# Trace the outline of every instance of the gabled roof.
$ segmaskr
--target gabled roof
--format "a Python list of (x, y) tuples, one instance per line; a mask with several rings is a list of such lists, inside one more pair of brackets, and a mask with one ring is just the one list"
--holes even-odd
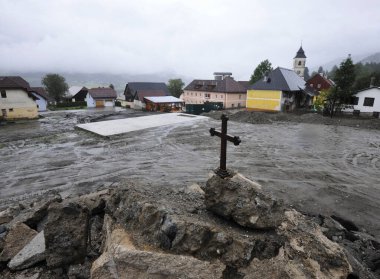
[(88, 95), (89, 93), (91, 97), (95, 99), (103, 99), (107, 98), (116, 99), (117, 97), (116, 91), (114, 89), (107, 87), (100, 87), (96, 88), (92, 88), (88, 90)]
[(236, 81), (231, 77), (226, 77), (222, 80), (193, 80), (190, 84), (186, 86), (184, 90), (199, 91), (209, 92), (232, 93), (246, 93), (247, 88), (246, 88), (244, 84)]
[(305, 81), (298, 75), (292, 70), (278, 67), (270, 73), (265, 81), (265, 77), (261, 79), (252, 85), (251, 85), (249, 89), (260, 90), (269, 90), (292, 91), (299, 91), (305, 89)]
[(24, 89), (27, 91), (31, 91), (29, 83), (19, 76), (1, 76), (0, 79), (0, 88), (19, 88)]
[(166, 95), (170, 95), (169, 91), (165, 83), (161, 82), (129, 82), (126, 87), (128, 87), (133, 93), (143, 91), (162, 91), (166, 93)]
[(43, 87), (31, 87), (31, 92), (33, 92), (40, 96), (46, 100), (49, 100), (50, 99), (49, 96)]
[(89, 90), (85, 87), (79, 86), (71, 86), (68, 90), (66, 94), (67, 97), (73, 97), (82, 90)]
[(152, 97), (145, 97), (145, 99), (154, 103), (183, 103), (183, 100), (180, 99), (173, 96), (156, 96)]
[(306, 56), (302, 47), (302, 45), (299, 50), (297, 52), (295, 57), (293, 58), (306, 58)]
[(377, 87), (375, 86), (373, 87), (366, 88), (358, 91), (353, 95), (355, 95), (364, 91), (370, 90), (373, 89), (378, 89), (380, 94), (380, 87)]
[(159, 82), (129, 82), (126, 86), (124, 93), (125, 97), (126, 96), (128, 95), (131, 99), (138, 100), (142, 102), (143, 102), (145, 97), (164, 96), (169, 96), (171, 95), (165, 83)]

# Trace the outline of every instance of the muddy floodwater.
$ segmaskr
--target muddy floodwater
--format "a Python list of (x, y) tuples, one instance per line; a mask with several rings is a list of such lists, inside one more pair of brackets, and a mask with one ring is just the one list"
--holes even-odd
[[(209, 119), (198, 122), (168, 126), (135, 132), (109, 139), (73, 128), (77, 124), (104, 112), (70, 112), (50, 113), (40, 120), (0, 126), (0, 209), (32, 195), (37, 195), (51, 189), (56, 189), (64, 195), (87, 192), (102, 187), (111, 187), (127, 181), (137, 181), (150, 184), (153, 190), (158, 190), (161, 185), (168, 185), (179, 188), (194, 183), (205, 183), (209, 172), (218, 166), (220, 142), (217, 137), (210, 137), (208, 131), (210, 127), (220, 128), (220, 121)], [(380, 132), (369, 130), (338, 126), (299, 123), (249, 124), (229, 121), (229, 134), (241, 136), (242, 142), (240, 146), (228, 145), (228, 159), (227, 166), (260, 183), (276, 197), (283, 199), (301, 211), (306, 213), (330, 215), (334, 214), (350, 220), (363, 227), (380, 239)], [(105, 120), (120, 117), (140, 116), (129, 111), (118, 115), (106, 116)]]

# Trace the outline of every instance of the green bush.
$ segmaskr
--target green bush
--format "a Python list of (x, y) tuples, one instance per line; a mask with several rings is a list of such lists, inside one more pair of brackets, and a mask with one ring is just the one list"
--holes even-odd
[(121, 102), (119, 101), (115, 101), (115, 106), (117, 107), (121, 107)]
[(57, 103), (56, 106), (57, 108), (74, 107), (87, 107), (87, 102), (85, 101), (81, 101), (79, 102), (73, 102)]

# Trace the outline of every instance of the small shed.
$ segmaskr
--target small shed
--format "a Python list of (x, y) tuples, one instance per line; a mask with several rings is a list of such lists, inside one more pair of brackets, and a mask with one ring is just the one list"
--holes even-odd
[(357, 111), (357, 113), (364, 114), (372, 114), (373, 116), (378, 118), (380, 113), (380, 87), (371, 87), (360, 91), (354, 95), (354, 99), (353, 101), (354, 107), (354, 111)]
[(114, 107), (115, 101), (117, 97), (117, 94), (115, 90), (111, 88), (99, 87), (97, 88), (93, 88), (89, 89), (86, 97), (87, 107), (93, 108), (96, 107)]
[(180, 99), (172, 96), (155, 96), (153, 97), (144, 97), (144, 100), (146, 104), (146, 110), (151, 111), (172, 112), (182, 111), (182, 107), (184, 106), (184, 102)]

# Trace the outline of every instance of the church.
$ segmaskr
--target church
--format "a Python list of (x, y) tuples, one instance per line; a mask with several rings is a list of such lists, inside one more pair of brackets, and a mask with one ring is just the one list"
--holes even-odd
[(302, 46), (301, 46), (293, 59), (293, 70), (280, 67), (278, 67), (266, 75), (248, 88), (247, 93), (246, 108), (250, 110), (261, 111), (292, 111), (299, 108), (307, 107), (312, 103), (313, 92), (309, 92), (306, 90), (304, 77), (306, 65), (306, 56)]

